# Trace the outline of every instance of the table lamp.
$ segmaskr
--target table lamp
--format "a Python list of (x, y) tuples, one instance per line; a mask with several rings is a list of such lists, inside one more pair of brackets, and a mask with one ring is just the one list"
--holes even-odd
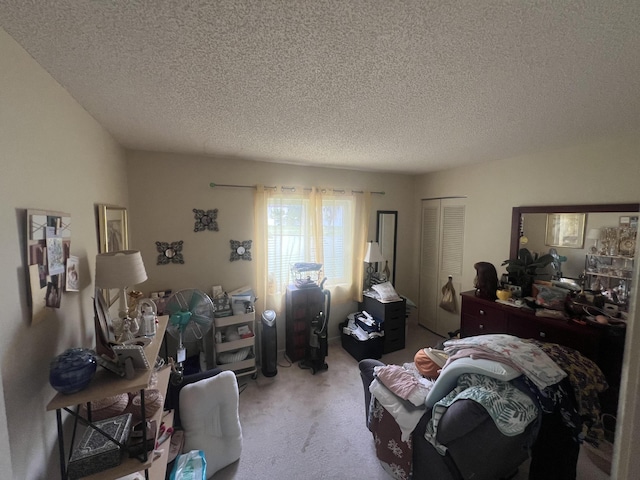
[(371, 278), (374, 271), (373, 264), (384, 261), (378, 242), (368, 242), (367, 247), (366, 254), (365, 252), (364, 262), (368, 264), (367, 271), (366, 284), (366, 288), (369, 288), (371, 285)]
[(127, 299), (127, 288), (143, 282), (148, 279), (140, 252), (133, 250), (124, 250), (108, 253), (98, 254), (96, 258), (96, 277), (95, 281), (96, 287), (106, 289), (120, 289), (119, 300), (119, 310), (118, 319), (113, 319), (112, 323), (117, 342), (121, 342), (131, 339), (137, 332), (139, 328), (136, 318), (130, 316)]
[(587, 239), (592, 240), (594, 241), (593, 245), (590, 250), (591, 250), (591, 253), (597, 253), (597, 243), (600, 237), (600, 230), (598, 229), (593, 228), (588, 231), (587, 235)]

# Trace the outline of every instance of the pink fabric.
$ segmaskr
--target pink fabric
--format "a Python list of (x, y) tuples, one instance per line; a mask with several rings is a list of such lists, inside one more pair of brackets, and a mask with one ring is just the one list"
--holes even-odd
[(386, 365), (377, 370), (377, 376), (380, 382), (396, 395), (407, 401), (419, 386), (419, 382), (415, 377), (400, 366), (396, 365)]

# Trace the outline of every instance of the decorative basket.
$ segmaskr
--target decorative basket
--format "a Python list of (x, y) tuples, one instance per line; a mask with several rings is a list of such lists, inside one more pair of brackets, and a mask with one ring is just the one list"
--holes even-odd
[[(145, 389), (145, 418), (149, 418), (153, 416), (159, 408), (161, 408), (163, 404), (164, 398), (161, 392), (156, 389)], [(139, 393), (133, 396), (126, 411), (127, 413), (131, 413), (133, 416), (134, 424), (143, 420), (141, 417), (141, 398)]]
[[(129, 398), (128, 394), (124, 393), (118, 395), (107, 397), (103, 399), (91, 402), (91, 412), (93, 421), (98, 421), (117, 416), (124, 413), (129, 403)], [(86, 404), (82, 403), (80, 409), (80, 415), (87, 419), (87, 411)]]
[(218, 355), (218, 363), (223, 364), (233, 363), (242, 361), (246, 359), (250, 353), (251, 347), (246, 347), (233, 351), (223, 352)]

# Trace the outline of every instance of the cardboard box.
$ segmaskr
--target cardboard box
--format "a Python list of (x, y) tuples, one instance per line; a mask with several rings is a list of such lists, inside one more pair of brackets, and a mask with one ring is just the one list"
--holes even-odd
[[(119, 445), (110, 440), (92, 427), (87, 427), (82, 438), (75, 448), (70, 459), (68, 467), (68, 475), (70, 479), (78, 479), (117, 466), (121, 463), (123, 450)], [(130, 433), (132, 418), (132, 414), (125, 414), (92, 423), (97, 427), (101, 429), (122, 444), (126, 444)]]

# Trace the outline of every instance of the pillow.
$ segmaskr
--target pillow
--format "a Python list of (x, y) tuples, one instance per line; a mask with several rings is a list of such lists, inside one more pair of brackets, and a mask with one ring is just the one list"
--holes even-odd
[(206, 467), (206, 477), (210, 478), (219, 470), (239, 459), (242, 451), (242, 432), (238, 414), (239, 391), (235, 374), (231, 371), (223, 371), (217, 375), (184, 386), (180, 391), (179, 404), (181, 421), (184, 432), (184, 444), (183, 451), (200, 450), (205, 453)]
[(442, 371), (430, 392), (427, 396), (425, 402), (426, 407), (430, 408), (456, 387), (458, 377), (464, 373), (475, 373), (484, 375), (507, 382), (521, 375), (521, 373), (512, 367), (493, 360), (483, 359), (473, 359), (469, 357), (463, 357), (452, 362)]

